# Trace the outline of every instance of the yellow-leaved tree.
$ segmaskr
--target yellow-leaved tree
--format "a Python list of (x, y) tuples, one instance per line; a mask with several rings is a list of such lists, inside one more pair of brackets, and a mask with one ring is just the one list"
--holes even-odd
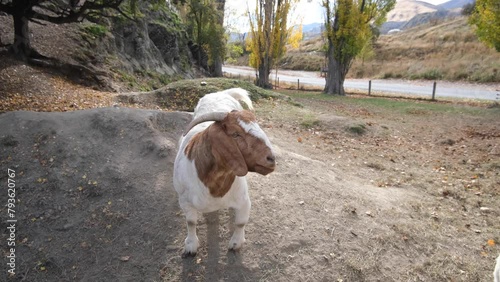
[(253, 13), (248, 11), (250, 26), (251, 30), (250, 37), (247, 42), (247, 49), (250, 53), (249, 64), (257, 70), (257, 78), (256, 85), (265, 88), (273, 87), (269, 81), (269, 75), (273, 67), (286, 51), (285, 47), (290, 31), (287, 27), (287, 22), (289, 13), (297, 0), (257, 0), (255, 9)]
[(487, 45), (496, 49), (496, 51), (500, 52), (500, 0), (476, 0), (475, 8), (470, 17), (469, 22), (477, 27), (476, 32), (480, 40), (487, 44)]
[(380, 26), (385, 20), (385, 15), (395, 6), (395, 0), (323, 0), (322, 4), (325, 10), (325, 21), (327, 44), (328, 70), (324, 92), (328, 94), (345, 95), (344, 86), (345, 77), (354, 59), (367, 45), (368, 41), (372, 39), (372, 35), (371, 26)]
[(302, 24), (301, 24), (296, 27), (293, 27), (291, 31), (290, 35), (288, 39), (288, 43), (293, 49), (297, 49), (299, 46), (303, 38), (303, 28)]

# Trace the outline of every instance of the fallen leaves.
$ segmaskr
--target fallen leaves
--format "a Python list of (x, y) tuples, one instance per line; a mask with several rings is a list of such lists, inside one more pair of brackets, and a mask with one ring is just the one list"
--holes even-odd
[(1, 81), (2, 85), (0, 89), (0, 112), (14, 111), (21, 110), (50, 112), (57, 111), (62, 112), (101, 107), (108, 107), (113, 105), (115, 94), (110, 92), (102, 92), (83, 86), (74, 83), (64, 78), (54, 75), (23, 65), (16, 65), (4, 70), (3, 73), (19, 72), (20, 74), (13, 76), (3, 76), (6, 78)]
[(45, 178), (38, 178), (36, 182), (42, 184), (47, 183), (48, 180)]

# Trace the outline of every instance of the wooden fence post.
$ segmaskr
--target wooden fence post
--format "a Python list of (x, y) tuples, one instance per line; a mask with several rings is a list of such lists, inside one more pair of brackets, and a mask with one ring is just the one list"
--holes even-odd
[(436, 84), (437, 84), (436, 81), (434, 81), (433, 86), (432, 96), (432, 100), (435, 100)]
[(369, 97), (371, 94), (371, 86), (372, 82), (373, 81), (369, 80), (369, 84), (368, 93)]
[(297, 90), (300, 90), (300, 81), (301, 80), (297, 79)]

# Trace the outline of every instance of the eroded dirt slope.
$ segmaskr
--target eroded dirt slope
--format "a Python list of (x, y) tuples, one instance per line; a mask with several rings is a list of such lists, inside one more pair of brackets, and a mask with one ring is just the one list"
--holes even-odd
[[(178, 250), (172, 240), (179, 231), (177, 216), (177, 203), (170, 179), (177, 138), (190, 118), (189, 114), (119, 108), (105, 108), (67, 113), (10, 112), (0, 115), (1, 151), (2, 182), (6, 183), (8, 167), (16, 171), (16, 201), (15, 214), (17, 219), (16, 248), (16, 275), (11, 279), (19, 281), (124, 281), (134, 277), (150, 281), (159, 278), (159, 269), (166, 252)], [(7, 242), (7, 207), (2, 204), (1, 215), (2, 241)], [(0, 197), (3, 203), (7, 202), (7, 190)]]

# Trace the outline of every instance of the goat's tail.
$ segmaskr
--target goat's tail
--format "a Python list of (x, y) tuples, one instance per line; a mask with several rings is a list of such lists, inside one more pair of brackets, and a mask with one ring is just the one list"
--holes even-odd
[(245, 90), (241, 88), (231, 88), (233, 89), (228, 89), (224, 91), (224, 92), (228, 94), (237, 100), (240, 101), (244, 102), (248, 107), (249, 110), (254, 110), (254, 108), (251, 100), (249, 97), (249, 93)]

